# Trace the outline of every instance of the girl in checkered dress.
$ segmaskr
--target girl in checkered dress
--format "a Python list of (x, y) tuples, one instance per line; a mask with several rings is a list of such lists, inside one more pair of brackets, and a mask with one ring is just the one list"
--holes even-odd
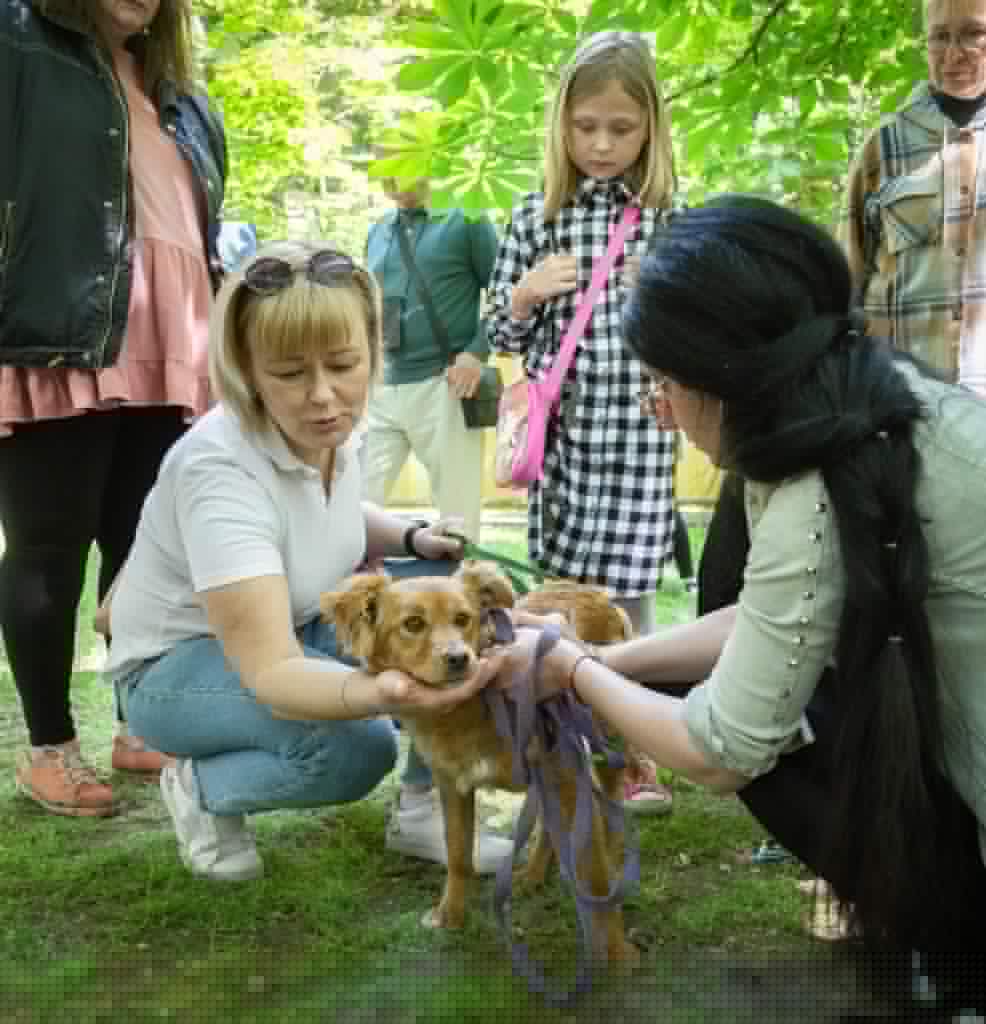
[(528, 377), (543, 376), (557, 355), (563, 335), (591, 278), (593, 264), (606, 252), (609, 234), (634, 196), (640, 199), (642, 217), (596, 304), (562, 391), (559, 409), (549, 428), (542, 480), (529, 486), (529, 545), (531, 558), (551, 575), (605, 585), (629, 613), (637, 631), (652, 632), (655, 624), (654, 598), (673, 537), (673, 432), (659, 428), (639, 402), (643, 387), (640, 364), (627, 354), (620, 340), (622, 302), (648, 241), (671, 213), (674, 172), (668, 122), (659, 93), (654, 57), (641, 37), (632, 33), (605, 32), (589, 37), (563, 72), (545, 146), (545, 190), (525, 196), (513, 210), (510, 227), (500, 247), (490, 286), (489, 338), (493, 349), (522, 355)]

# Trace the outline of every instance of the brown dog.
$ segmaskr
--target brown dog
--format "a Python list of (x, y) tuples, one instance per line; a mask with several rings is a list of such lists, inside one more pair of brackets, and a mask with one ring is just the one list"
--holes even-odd
[[(468, 676), (485, 641), (482, 612), (492, 607), (509, 607), (515, 600), (509, 581), (487, 563), (466, 562), (453, 577), (429, 577), (395, 580), (381, 573), (351, 576), (338, 591), (322, 595), (322, 615), (334, 622), (341, 646), (364, 660), (370, 673), (396, 668), (431, 686), (452, 686)], [(440, 903), (422, 921), (430, 927), (460, 927), (464, 922), (467, 888), (473, 873), (473, 846), (475, 831), (475, 789), (481, 785), (513, 790), (511, 750), (500, 739), (482, 696), (476, 696), (445, 715), (409, 718), (407, 723), (418, 749), (431, 768), (443, 805), (449, 870)], [(593, 956), (611, 963), (636, 964), (640, 951), (626, 939), (620, 907), (595, 913)], [(578, 864), (579, 877), (595, 896), (608, 893), (612, 864), (606, 825), (597, 808), (594, 813), (591, 843)], [(570, 829), (575, 810), (576, 778), (558, 760), (538, 749), (527, 754), (540, 759), (548, 779), (558, 792), (564, 823)], [(546, 855), (536, 849), (521, 877), (540, 882), (547, 862)], [(583, 617), (597, 613), (588, 611), (591, 602), (579, 602)]]

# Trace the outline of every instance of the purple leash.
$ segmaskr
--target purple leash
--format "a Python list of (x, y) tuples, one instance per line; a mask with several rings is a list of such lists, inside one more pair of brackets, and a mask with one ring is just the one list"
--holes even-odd
[[(515, 830), (513, 851), (498, 867), (494, 893), (494, 913), (510, 950), (513, 971), (526, 979), (531, 990), (541, 995), (549, 1005), (566, 1008), (591, 988), (592, 911), (616, 907), (640, 882), (639, 844), (632, 829), (628, 827), (623, 808), (595, 786), (590, 767), (591, 754), (603, 755), (609, 767), (620, 768), (625, 764), (622, 755), (608, 746), (598, 729), (590, 709), (567, 691), (538, 703), (535, 686), (542, 659), (559, 640), (560, 630), (550, 625), (540, 632), (533, 660), (521, 680), (507, 692), (490, 686), (482, 691), (500, 737), (513, 751), (513, 784), (528, 788)], [(514, 862), (530, 838), (538, 811), (558, 857), (560, 872), (574, 890), (582, 943), (574, 986), (567, 992), (551, 991), (542, 964), (531, 957), (527, 944), (513, 941), (510, 911)], [(625, 834), (623, 872), (605, 896), (596, 896), (580, 885), (577, 873), (578, 858), (591, 842), (594, 797), (611, 832)], [(576, 776), (576, 804), (571, 834), (564, 828), (558, 792), (546, 782), (543, 764), (527, 762), (528, 746), (536, 739), (542, 751), (550, 753)], [(510, 618), (502, 609), (490, 611), (498, 644), (511, 643), (515, 636)]]

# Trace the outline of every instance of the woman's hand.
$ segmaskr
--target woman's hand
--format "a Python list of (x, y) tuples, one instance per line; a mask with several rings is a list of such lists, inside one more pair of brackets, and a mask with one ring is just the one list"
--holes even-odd
[(525, 626), (537, 629), (542, 629), (547, 626), (557, 626), (562, 636), (577, 642), (578, 637), (570, 621), (564, 614), (557, 612), (542, 614), (537, 614), (521, 610), (508, 609), (508, 613), (515, 627)]
[(454, 537), (447, 536), (449, 532), (461, 532), (463, 525), (462, 518), (449, 518), (440, 520), (413, 533), (412, 546), (419, 557), (430, 560), (447, 558), (460, 560), (463, 556), (463, 543)]
[[(576, 661), (587, 654), (583, 646), (577, 641), (562, 636), (541, 660), (535, 684), (537, 701), (548, 699), (571, 687), (573, 670)], [(542, 629), (522, 627), (517, 630), (514, 642), (497, 650), (502, 656), (498, 677), (493, 684), (507, 692), (521, 681), (532, 663)], [(529, 616), (543, 624), (544, 620), (556, 616)]]
[(484, 689), (502, 669), (506, 648), (488, 653), (478, 660), (472, 673), (462, 683), (448, 687), (436, 687), (426, 685), (400, 671), (390, 670), (380, 673), (376, 681), (386, 711), (399, 717), (420, 715), (449, 713)]

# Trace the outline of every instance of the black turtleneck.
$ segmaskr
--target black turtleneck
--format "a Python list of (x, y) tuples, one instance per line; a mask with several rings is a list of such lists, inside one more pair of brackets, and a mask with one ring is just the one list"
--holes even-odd
[(986, 92), (975, 98), (966, 99), (954, 97), (943, 93), (932, 87), (930, 91), (935, 102), (942, 114), (960, 128), (965, 127), (986, 103)]

